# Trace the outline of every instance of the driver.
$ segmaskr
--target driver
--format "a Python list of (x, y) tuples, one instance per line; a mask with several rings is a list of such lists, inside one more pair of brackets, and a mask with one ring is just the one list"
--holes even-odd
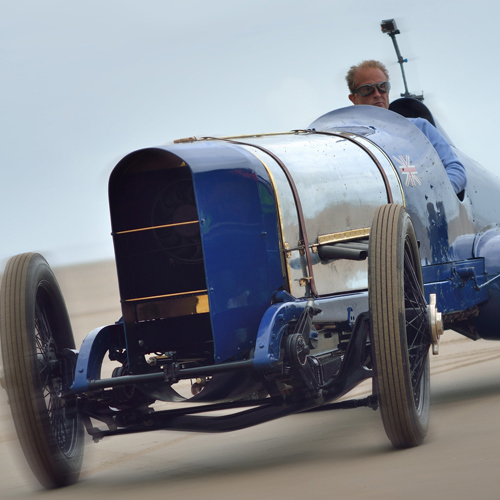
[[(350, 91), (349, 99), (355, 105), (370, 105), (389, 109), (389, 91), (391, 87), (387, 68), (381, 62), (374, 60), (367, 60), (356, 66), (352, 66), (346, 76), (346, 80)], [(423, 132), (436, 150), (445, 168), (450, 181), (457, 194), (464, 190), (467, 182), (465, 169), (448, 142), (430, 122), (422, 118), (407, 118)]]

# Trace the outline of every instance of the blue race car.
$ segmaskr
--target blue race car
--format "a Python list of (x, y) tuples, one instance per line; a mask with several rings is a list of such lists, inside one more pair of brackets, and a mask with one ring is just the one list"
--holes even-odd
[[(123, 317), (117, 323), (93, 330), (77, 351), (61, 291), (46, 261), (38, 254), (21, 254), (10, 259), (3, 276), (0, 313), (4, 379), (21, 444), (36, 478), (48, 489), (76, 482), (81, 467), (85, 431), (96, 441), (109, 436), (165, 429), (210, 432), (231, 431), (299, 412), (364, 406), (380, 410), (387, 435), (396, 448), (419, 445), (427, 434), (429, 414), (429, 351), (437, 353), (443, 328), (451, 328), (471, 338), (500, 339), (500, 233), (499, 180), (457, 150), (469, 178), (465, 191), (456, 195), (434, 148), (418, 128), (404, 117), (417, 113), (435, 122), (427, 107), (413, 99), (401, 99), (391, 110), (362, 106), (339, 109), (323, 116), (306, 129), (284, 133), (222, 138), (187, 138), (169, 145), (132, 152), (118, 163), (109, 180), (110, 210)], [(373, 379), (373, 394), (363, 399), (339, 399), (364, 380)], [(105, 355), (118, 364), (111, 378), (100, 377)], [(192, 380), (192, 397), (185, 399), (175, 388), (179, 380)], [(193, 404), (155, 411), (154, 402), (191, 402)], [(209, 412), (224, 409), (239, 410), (223, 416), (211, 416)]]

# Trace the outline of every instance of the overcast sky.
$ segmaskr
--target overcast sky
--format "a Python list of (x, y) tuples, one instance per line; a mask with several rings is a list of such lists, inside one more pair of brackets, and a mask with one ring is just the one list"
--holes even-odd
[(161, 145), (176, 138), (191, 136), (285, 131), (305, 127), (325, 112), (349, 105), (344, 77), (350, 65), (372, 58), (385, 62), (391, 74), (393, 100), (404, 90), (392, 43), (380, 30), (380, 20), (394, 17), (402, 33), (397, 37), (402, 54), (409, 62), (405, 65), (410, 92), (424, 92), (425, 101), (458, 148), (499, 176), (497, 124), (500, 68), (497, 62), (499, 42), (498, 2), (481, 0), (448, 2), (387, 0), (324, 0), (178, 1), (162, 0), (0, 0), (0, 117), (0, 208), (0, 266), (13, 254), (30, 251), (42, 252), (53, 266), (113, 258), (107, 198), (107, 179), (113, 167), (124, 155), (138, 148)]

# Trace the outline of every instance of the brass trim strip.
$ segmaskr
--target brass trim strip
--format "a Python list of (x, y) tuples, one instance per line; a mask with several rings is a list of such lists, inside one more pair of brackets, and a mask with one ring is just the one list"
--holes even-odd
[(360, 229), (352, 230), (342, 232), (324, 235), (318, 236), (318, 245), (330, 244), (353, 239), (356, 239), (369, 236), (370, 232), (370, 228), (364, 228)]
[(199, 223), (199, 220), (193, 220), (195, 221), (190, 221), (178, 223), (169, 224), (149, 227), (134, 229), (130, 230), (120, 231), (112, 234), (118, 235), (130, 233), (143, 231), (173, 227), (184, 225)]
[[(286, 132), (264, 133), (232, 136), (226, 136), (215, 139), (236, 139), (265, 137), (268, 136), (289, 135), (296, 135), (296, 131), (290, 131)], [(211, 137), (207, 137), (202, 139), (206, 139), (208, 140), (212, 139)]]
[[(279, 195), (277, 187), (276, 182), (272, 173), (268, 166), (258, 155), (258, 154), (247, 146), (247, 150), (255, 156), (262, 164), (266, 170), (268, 174), (274, 194), (279, 226), (280, 238), (281, 255), (283, 255), (287, 245), (285, 241), (283, 221), (281, 206)], [(284, 275), (288, 282), (288, 290), (291, 294), (292, 288), (292, 284), (288, 262), (286, 259), (282, 259), (282, 271)]]
[(402, 199), (402, 203), (405, 208), (406, 206), (406, 202), (405, 195), (402, 183), (396, 167), (390, 158), (385, 152), (385, 151), (378, 147), (378, 145), (374, 144), (386, 158), (389, 164), (392, 168), (394, 172), (397, 182), (399, 186)]
[(146, 300), (151, 300), (165, 298), (175, 297), (179, 297), (188, 295), (205, 294), (207, 293), (207, 289), (203, 290), (191, 291), (171, 294), (153, 296), (137, 298), (129, 299), (127, 299), (123, 302), (134, 302)]
[(267, 133), (249, 134), (232, 136), (212, 137), (197, 137), (195, 136), (178, 139), (173, 140), (174, 144), (189, 143), (210, 140), (219, 140), (255, 138), (268, 136), (289, 135), (297, 134), (299, 132), (307, 132), (305, 131), (297, 131), (293, 131), (283, 132)]

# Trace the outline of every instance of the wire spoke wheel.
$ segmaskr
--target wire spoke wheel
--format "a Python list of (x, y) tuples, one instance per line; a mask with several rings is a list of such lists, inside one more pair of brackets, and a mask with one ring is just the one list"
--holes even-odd
[(21, 447), (34, 474), (44, 487), (53, 488), (73, 483), (78, 479), (83, 457), (83, 426), (76, 407), (76, 399), (63, 395), (72, 384), (76, 359), (74, 339), (64, 301), (55, 277), (46, 261), (40, 254), (20, 254), (9, 260), (3, 278), (0, 299), (1, 327), (0, 331), (6, 387), (13, 416)]
[(430, 392), (429, 351), (431, 336), (426, 303), (423, 291), (423, 282), (417, 242), (412, 222), (404, 207), (394, 204), (379, 207), (375, 214), (370, 234), (369, 263), (369, 298), (374, 368), (374, 391), (377, 396), (385, 430), (393, 445), (398, 448), (415, 446), (422, 443), (427, 433), (429, 422)]

